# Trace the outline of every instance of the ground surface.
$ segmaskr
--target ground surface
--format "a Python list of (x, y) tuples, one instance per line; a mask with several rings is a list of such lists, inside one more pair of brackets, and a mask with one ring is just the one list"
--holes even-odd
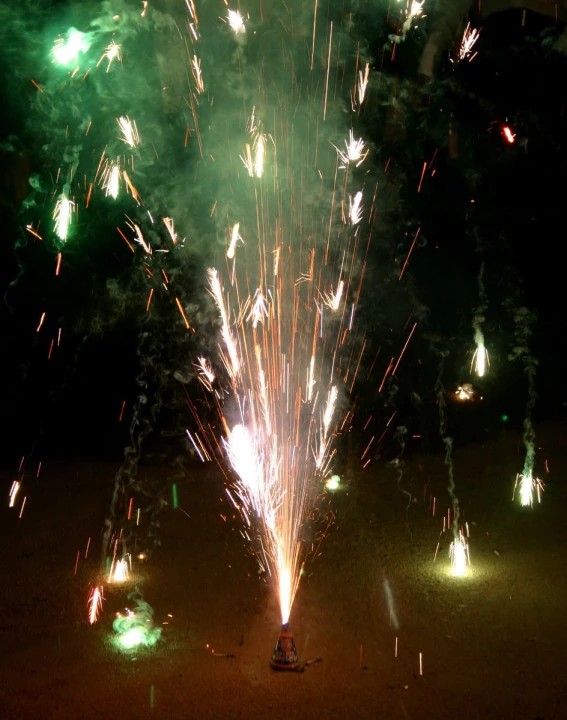
[[(470, 527), (473, 571), (467, 580), (448, 576), (448, 537), (443, 536), (436, 564), (432, 560), (447, 506), (446, 472), (441, 455), (412, 455), (406, 464), (400, 486), (415, 496), (406, 517), (407, 496), (397, 489), (397, 471), (376, 461), (362, 472), (352, 470), (352, 487), (333, 501), (338, 521), (320, 547), (320, 556), (307, 566), (292, 613), (292, 626), (302, 660), (323, 659), (301, 673), (273, 673), (268, 664), (279, 628), (277, 609), (269, 586), (258, 577), (254, 559), (248, 556), (234, 523), (222, 521), (222, 475), (211, 466), (194, 468), (179, 489), (179, 504), (187, 514), (167, 508), (161, 516), (162, 544), (139, 571), (146, 600), (155, 608), (156, 623), (169, 622), (154, 649), (121, 653), (110, 643), (112, 612), (127, 603), (126, 590), (107, 590), (105, 613), (94, 629), (85, 623), (85, 598), (100, 555), (102, 525), (107, 511), (116, 465), (82, 461), (48, 465), (27, 489), (28, 498), (22, 518), (5, 507), (0, 524), (0, 554), (3, 580), (0, 589), (0, 718), (46, 718), (292, 718), (558, 719), (567, 717), (567, 684), (564, 680), (567, 634), (565, 607), (567, 596), (566, 548), (567, 464), (563, 425), (538, 428), (539, 462), (549, 461), (543, 505), (527, 512), (510, 503), (513, 480), (523, 461), (518, 435), (511, 432), (489, 443), (457, 449), (454, 456), (457, 490)], [(142, 474), (160, 476), (160, 469), (143, 467)], [(92, 538), (88, 560), (83, 557), (88, 537)], [(3, 473), (3, 485), (8, 491), (11, 477)], [(76, 577), (74, 571), (78, 549), (82, 551)], [(432, 496), (436, 497), (437, 514), (432, 516)], [(235, 658), (214, 657), (211, 649)], [(418, 674), (421, 652), (424, 675)]]

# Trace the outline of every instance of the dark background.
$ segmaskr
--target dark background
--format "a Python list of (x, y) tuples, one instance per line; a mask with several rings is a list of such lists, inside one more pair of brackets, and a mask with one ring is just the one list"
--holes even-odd
[[(475, 242), (481, 238), (488, 303), (484, 332), (492, 363), (490, 375), (477, 386), (485, 401), (478, 407), (461, 409), (451, 405), (449, 431), (459, 442), (483, 440), (497, 432), (503, 422), (520, 425), (527, 400), (527, 381), (522, 360), (507, 360), (515, 345), (513, 308), (527, 307), (536, 317), (528, 347), (538, 363), (536, 421), (564, 416), (567, 399), (563, 347), (565, 334), (563, 253), (565, 214), (567, 59), (551, 50), (551, 41), (563, 30), (552, 21), (529, 13), (522, 29), (519, 10), (485, 19), (474, 62), (455, 65), (446, 60), (437, 80), (422, 88), (415, 72), (428, 27), (409, 35), (391, 63), (386, 17), (370, 8), (361, 26), (374, 56), (373, 69), (382, 79), (363, 121), (376, 149), (372, 162), (379, 166), (391, 158), (383, 210), (383, 227), (372, 247), (358, 318), (370, 339), (356, 399), (358, 409), (352, 432), (362, 447), (373, 433), (380, 435), (393, 410), (397, 411), (395, 424), (421, 435), (420, 446), (437, 444), (438, 421), (435, 390), (441, 352), (446, 352), (442, 379), (448, 394), (470, 378), (471, 320), (478, 301), (477, 279), (481, 258)], [(34, 239), (24, 228), (30, 217), (23, 207), (31, 173), (50, 174), (40, 151), (43, 133), (26, 122), (33, 86), (19, 88), (10, 83), (10, 57), (0, 48), (4, 102), (0, 122), (2, 188), (0, 266), (3, 299), (0, 310), (4, 421), (2, 459), (13, 466), (25, 455), (36, 459), (86, 453), (118, 458), (129, 437), (130, 412), (141, 387), (137, 380), (151, 354), (151, 369), (145, 373), (148, 397), (162, 394), (152, 425), (157, 446), (183, 426), (184, 396), (171, 374), (189, 360), (187, 352), (167, 330), (169, 315), (160, 314), (151, 322), (142, 315), (146, 288), (138, 295), (131, 255), (115, 232), (125, 208), (90, 209), (80, 217), (81, 249), (65, 248), (62, 277), (54, 278), (56, 254), (52, 246)], [(396, 376), (377, 391), (390, 356), (397, 356), (414, 321), (420, 322)], [(203, 268), (197, 262), (186, 269), (187, 293), (201, 294)], [(415, 248), (402, 283), (396, 279), (418, 226), (423, 243)], [(416, 192), (423, 164), (435, 154), (435, 177), (426, 176), (420, 193)], [(48, 362), (49, 345), (59, 326), (63, 328), (63, 343)], [(109, 281), (129, 300), (114, 304), (109, 301)], [(500, 129), (508, 123), (517, 135), (513, 146), (505, 142)], [(449, 117), (458, 140), (456, 153), (449, 148)], [(157, 338), (151, 351), (140, 338), (146, 330)], [(396, 441), (384, 439), (383, 451), (395, 454)], [(42, 333), (35, 333), (42, 311), (48, 312)], [(49, 223), (48, 206), (33, 210)], [(65, 3), (52, 7), (55, 22)], [(374, 414), (371, 427), (361, 431), (369, 414)], [(118, 420), (123, 400), (127, 403), (122, 424)], [(379, 348), (380, 353), (368, 380), (367, 374)]]

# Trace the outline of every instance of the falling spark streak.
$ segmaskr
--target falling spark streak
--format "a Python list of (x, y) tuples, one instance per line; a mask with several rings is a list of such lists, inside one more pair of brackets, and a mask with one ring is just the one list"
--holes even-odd
[(193, 77), (194, 78), (197, 91), (200, 94), (204, 93), (204, 84), (202, 76), (201, 66), (201, 62), (200, 58), (196, 55), (194, 55), (191, 61), (191, 69)]
[(215, 375), (209, 360), (203, 357), (199, 357), (197, 366), (199, 373), (200, 379), (205, 379), (209, 389), (215, 379)]
[(195, 5), (193, 1), (194, 0), (186, 0), (186, 4), (189, 12), (193, 20), (197, 25), (199, 21), (197, 15)]
[(326, 294), (324, 297), (325, 305), (330, 309), (335, 312), (339, 309), (344, 290), (344, 282), (342, 279), (339, 283), (336, 293)]
[(176, 297), (175, 300), (176, 303), (180, 313), (184, 321), (187, 330), (191, 330), (191, 327), (179, 298)]
[(263, 323), (264, 319), (268, 317), (268, 307), (267, 302), (260, 289), (257, 289), (255, 294), (251, 312), (249, 314), (246, 319), (248, 321), (252, 320), (253, 328), (256, 329), (259, 322)]
[(221, 285), (217, 270), (213, 268), (208, 271), (210, 290), (221, 315), (222, 323), (221, 333), (230, 358), (231, 363), (229, 369), (232, 376), (236, 376), (240, 369), (240, 363), (234, 341), (231, 333)]
[(230, 243), (227, 252), (227, 256), (229, 259), (233, 259), (235, 255), (235, 251), (238, 240), (242, 241), (242, 238), (239, 233), (240, 223), (235, 223), (232, 228), (231, 237)]
[(366, 63), (364, 71), (359, 71), (358, 82), (358, 102), (361, 106), (365, 98), (369, 77), (369, 72), (370, 68), (368, 63)]
[(167, 230), (174, 245), (177, 243), (178, 237), (175, 231), (174, 227), (174, 223), (173, 219), (168, 217), (164, 217), (163, 222)]
[(257, 178), (261, 178), (263, 173), (263, 169), (265, 150), (266, 140), (265, 135), (261, 133), (257, 138), (254, 149), (255, 150), (254, 161), (254, 173)]
[(263, 169), (266, 141), (266, 136), (262, 133), (258, 133), (252, 147), (247, 143), (245, 147), (244, 155), (240, 155), (240, 158), (244, 165), (250, 177), (254, 177), (261, 178), (263, 174)]
[(345, 140), (346, 152), (344, 152), (334, 145), (341, 163), (340, 169), (346, 169), (351, 163), (358, 167), (360, 166), (367, 156), (369, 151), (368, 150), (364, 151), (365, 143), (362, 139), (355, 140), (352, 128), (349, 132), (349, 139)]
[(310, 403), (313, 398), (313, 390), (315, 386), (314, 370), (315, 366), (315, 358), (316, 357), (312, 356), (310, 362), (308, 374), (307, 385), (307, 398)]
[(233, 31), (237, 34), (242, 34), (246, 32), (244, 21), (239, 11), (228, 10), (227, 20), (229, 25)]
[(354, 201), (349, 194), (349, 217), (351, 224), (356, 225), (361, 221), (363, 214), (362, 202), (363, 194), (361, 190), (355, 194)]
[(139, 194), (137, 190), (133, 185), (125, 169), (122, 173), (123, 178), (126, 186), (127, 192), (129, 192), (139, 206), (142, 203)]
[(103, 597), (103, 590), (102, 586), (95, 586), (92, 590), (89, 596), (88, 603), (87, 602), (89, 622), (92, 625), (97, 622), (99, 614), (102, 609)]
[(480, 33), (480, 29), (471, 29), (470, 21), (465, 28), (458, 53), (458, 59), (461, 61), (470, 57), (472, 49), (478, 40)]
[(120, 139), (132, 148), (137, 148), (141, 141), (135, 122), (128, 117), (120, 116), (117, 120), (118, 125), (122, 134)]
[(152, 249), (150, 245), (146, 241), (143, 236), (142, 232), (140, 228), (137, 224), (133, 223), (128, 225), (135, 232), (134, 241), (142, 246), (145, 251), (148, 255), (152, 255)]
[(15, 507), (16, 498), (21, 487), (20, 481), (13, 481), (9, 495), (9, 507)]

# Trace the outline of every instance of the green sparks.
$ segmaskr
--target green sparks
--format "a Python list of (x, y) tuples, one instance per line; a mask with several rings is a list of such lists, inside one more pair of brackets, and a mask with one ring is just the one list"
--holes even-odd
[(74, 28), (69, 28), (66, 39), (62, 38), (58, 38), (55, 42), (53, 50), (53, 54), (55, 62), (60, 65), (65, 66), (78, 61), (80, 53), (86, 53), (91, 45), (88, 39), (88, 35), (79, 31)]

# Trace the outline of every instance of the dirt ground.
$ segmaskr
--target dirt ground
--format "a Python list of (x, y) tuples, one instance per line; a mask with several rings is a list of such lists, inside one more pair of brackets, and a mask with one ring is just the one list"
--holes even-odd
[[(155, 648), (122, 652), (112, 644), (112, 613), (127, 603), (127, 589), (105, 589), (107, 598), (102, 618), (94, 628), (86, 624), (86, 596), (100, 556), (101, 534), (117, 465), (80, 460), (48, 464), (26, 490), (27, 503), (21, 520), (13, 509), (1, 509), (0, 548), (2, 579), (0, 590), (0, 719), (19, 720), (30, 718), (286, 718), (553, 719), (567, 718), (567, 684), (564, 678), (567, 641), (567, 532), (564, 521), (567, 503), (565, 424), (538, 427), (539, 464), (547, 460), (546, 488), (541, 506), (525, 511), (510, 501), (514, 479), (524, 460), (518, 434), (510, 431), (490, 443), (457, 449), (454, 455), (456, 488), (470, 528), (471, 573), (461, 580), (448, 575), (448, 537), (444, 535), (435, 564), (434, 554), (448, 502), (446, 469), (441, 455), (413, 455), (406, 461), (400, 486), (416, 497), (407, 509), (407, 496), (397, 488), (398, 471), (376, 460), (363, 471), (353, 469), (349, 487), (332, 498), (337, 521), (320, 547), (320, 555), (306, 567), (290, 621), (302, 661), (322, 658), (301, 674), (272, 672), (269, 662), (279, 629), (278, 613), (271, 586), (263, 581), (238, 532), (238, 524), (220, 518), (227, 510), (220, 471), (211, 466), (194, 466), (179, 489), (179, 510), (165, 509), (161, 517), (162, 544), (138, 571), (145, 599), (154, 607), (156, 623), (168, 622)], [(12, 477), (5, 471), (0, 479), (8, 492)], [(159, 468), (142, 468), (141, 473), (159, 475)], [(84, 553), (89, 536), (92, 544), (86, 561)], [(77, 551), (82, 555), (74, 576)]]

